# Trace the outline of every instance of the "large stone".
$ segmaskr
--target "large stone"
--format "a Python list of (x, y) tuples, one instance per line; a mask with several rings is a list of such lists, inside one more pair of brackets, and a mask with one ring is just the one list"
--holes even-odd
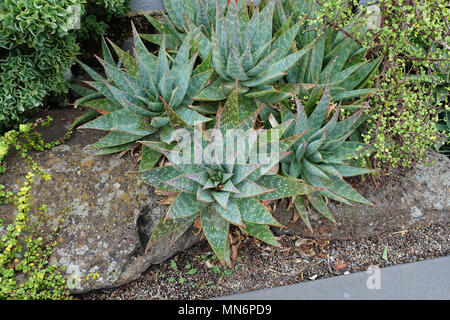
[(376, 187), (370, 182), (360, 184), (361, 193), (375, 205), (371, 206), (359, 204), (352, 206), (330, 201), (329, 206), (331, 212), (336, 219), (336, 225), (331, 222), (312, 209), (311, 222), (313, 234), (307, 229), (300, 219), (296, 220), (292, 209), (286, 211), (286, 205), (279, 204), (275, 214), (276, 218), (287, 228), (274, 230), (278, 235), (285, 234), (334, 239), (349, 239), (365, 237), (386, 232), (401, 231), (414, 226), (423, 226), (438, 222), (448, 222), (450, 218), (450, 161), (446, 156), (433, 152), (427, 154), (428, 162), (434, 162), (434, 165), (419, 165), (401, 175), (393, 175), (383, 179), (383, 182)]
[[(152, 264), (158, 264), (180, 251), (188, 248), (200, 240), (193, 230), (189, 230), (171, 246), (169, 238), (162, 240), (145, 255), (144, 250), (150, 234), (166, 207), (157, 204), (160, 197), (156, 196), (152, 188), (144, 184), (138, 185), (136, 177), (126, 173), (139, 169), (136, 162), (129, 154), (117, 159), (117, 155), (103, 156), (95, 156), (95, 150), (86, 147), (102, 136), (98, 133), (92, 131), (77, 132), (67, 143), (48, 151), (32, 154), (38, 165), (51, 175), (52, 179), (45, 183), (36, 178), (32, 192), (32, 218), (36, 217), (41, 205), (46, 204), (48, 209), (45, 221), (48, 230), (55, 226), (61, 217), (61, 211), (69, 206), (71, 210), (64, 223), (58, 239), (58, 243), (51, 258), (52, 263), (66, 266), (72, 293), (81, 293), (94, 289), (114, 287), (136, 279)], [(7, 173), (0, 175), (0, 183), (16, 190), (22, 185), (25, 176), (29, 169), (18, 155), (13, 154), (7, 158)], [(10, 206), (0, 205), (0, 218), (9, 224), (14, 218), (14, 209)], [(98, 273), (99, 278), (92, 281), (81, 281), (82, 277), (91, 273)], [(63, 132), (65, 128), (57, 128), (53, 126), (46, 130), (51, 135), (58, 131)], [(56, 126), (61, 123), (60, 119), (54, 122)], [(65, 118), (72, 116), (66, 112)]]

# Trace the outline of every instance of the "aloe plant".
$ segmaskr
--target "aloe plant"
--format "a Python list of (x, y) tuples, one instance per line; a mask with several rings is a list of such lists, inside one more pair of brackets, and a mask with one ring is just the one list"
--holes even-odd
[(260, 13), (258, 6), (250, 13), (250, 9), (240, 0), (237, 4), (232, 0), (227, 7), (217, 7), (215, 27), (212, 31), (211, 41), (212, 45), (212, 63), (218, 76), (217, 80), (204, 89), (195, 99), (201, 101), (216, 101), (226, 99), (237, 79), (240, 94), (244, 94), (248, 97), (258, 98), (276, 95), (280, 99), (286, 98), (293, 89), (286, 85), (278, 83), (297, 62), (307, 52), (313, 47), (314, 41), (299, 51), (293, 51), (294, 40), (300, 28), (300, 23), (296, 23), (291, 26), (287, 25), (280, 33), (273, 35), (273, 20), (275, 5), (275, 0), (269, 0)]
[(196, 31), (202, 32), (201, 43), (199, 44), (200, 56), (204, 59), (208, 56), (211, 48), (210, 40), (212, 27), (215, 23), (216, 17), (216, 1), (220, 8), (226, 6), (229, 1), (225, 0), (163, 0), (167, 14), (162, 14), (162, 21), (143, 13), (146, 18), (160, 34), (141, 34), (142, 38), (160, 46), (162, 39), (162, 34), (166, 34), (166, 45), (169, 50), (176, 51), (183, 41), (189, 31), (193, 26)]
[[(281, 226), (259, 200), (270, 200), (318, 191), (300, 180), (273, 174), (271, 169), (278, 164), (281, 158), (287, 155), (286, 151), (301, 135), (280, 141), (278, 150), (274, 151), (267, 157), (254, 148), (265, 141), (269, 144), (275, 139), (279, 139), (292, 120), (268, 131), (254, 129), (259, 110), (243, 121), (239, 119), (238, 90), (233, 90), (223, 108), (219, 110), (216, 125), (210, 138), (200, 141), (195, 139), (194, 144), (197, 149), (189, 155), (187, 163), (176, 161), (187, 151), (179, 151), (164, 149), (156, 142), (142, 142), (145, 144), (162, 152), (170, 160), (170, 165), (151, 169), (140, 173), (139, 178), (146, 183), (160, 189), (180, 192), (176, 198), (162, 217), (149, 239), (147, 251), (162, 238), (171, 234), (175, 240), (190, 227), (196, 219), (200, 218), (203, 232), (216, 255), (223, 262), (229, 263), (229, 224), (238, 226), (245, 232), (271, 245), (279, 245), (267, 225)], [(230, 129), (238, 130), (243, 133), (237, 139), (225, 139)], [(202, 161), (193, 161), (199, 154), (203, 155)], [(223, 150), (233, 150), (224, 155)], [(278, 138), (275, 131), (279, 133)]]
[[(330, 88), (328, 84), (318, 105), (309, 117), (307, 115), (299, 99), (295, 96), (296, 114), (283, 104), (279, 105), (282, 121), (294, 120), (295, 121), (286, 131), (284, 135), (285, 138), (297, 135), (305, 131), (301, 138), (294, 143), (291, 149), (292, 153), (282, 161), (282, 174), (294, 178), (300, 178), (309, 184), (326, 189), (311, 194), (307, 194), (306, 198), (315, 209), (327, 218), (334, 222), (333, 217), (325, 202), (325, 197), (347, 204), (354, 202), (372, 205), (342, 178), (374, 172), (373, 170), (351, 165), (349, 161), (357, 155), (366, 144), (347, 140), (354, 130), (360, 126), (364, 120), (363, 114), (364, 110), (359, 111), (344, 120), (339, 121), (340, 105), (330, 105)], [(297, 196), (294, 200), (295, 207), (305, 224), (311, 229), (304, 196)], [(331, 119), (327, 120), (327, 116), (335, 107), (335, 111)]]
[[(133, 26), (135, 50), (135, 58), (111, 43), (125, 69), (117, 67), (108, 48), (104, 46), (104, 60), (98, 58), (105, 70), (106, 79), (84, 64), (79, 62), (94, 81), (87, 82), (94, 90), (86, 96), (76, 101), (76, 105), (84, 106), (97, 111), (103, 115), (80, 128), (110, 131), (108, 135), (91, 146), (100, 149), (99, 154), (105, 154), (112, 153), (127, 149), (130, 144), (138, 140), (147, 139), (153, 135), (162, 140), (167, 142), (173, 128), (181, 123), (186, 126), (191, 126), (211, 120), (188, 107), (193, 103), (192, 97), (197, 95), (206, 84), (213, 72), (209, 67), (201, 63), (194, 71), (193, 69), (197, 54), (190, 58), (191, 39), (188, 35), (174, 58), (169, 58), (166, 51), (164, 37), (157, 57), (149, 52)], [(151, 167), (158, 160), (160, 154), (144, 148), (142, 166)]]

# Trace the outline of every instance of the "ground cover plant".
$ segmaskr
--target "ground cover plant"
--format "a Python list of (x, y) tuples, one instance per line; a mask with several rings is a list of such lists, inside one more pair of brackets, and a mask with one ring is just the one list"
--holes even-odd
[(71, 133), (70, 129), (63, 138), (46, 143), (35, 129), (39, 127), (49, 127), (53, 119), (49, 117), (45, 119), (39, 119), (32, 123), (21, 124), (19, 130), (11, 130), (0, 137), (0, 175), (8, 169), (4, 161), (10, 149), (15, 149), (30, 169), (26, 176), (24, 181), (18, 192), (11, 190), (4, 185), (0, 185), (0, 206), (14, 206), (16, 211), (14, 221), (7, 226), (0, 220), (0, 299), (16, 299), (23, 300), (46, 299), (71, 299), (63, 268), (49, 263), (50, 256), (57, 243), (56, 239), (65, 218), (71, 208), (63, 210), (57, 225), (49, 234), (46, 233), (44, 224), (47, 208), (46, 204), (40, 205), (36, 221), (31, 219), (32, 212), (30, 203), (32, 198), (31, 193), (35, 177), (39, 177), (42, 184), (51, 179), (50, 175), (41, 169), (31, 156), (30, 151), (41, 151), (55, 147), (65, 142), (70, 137)]

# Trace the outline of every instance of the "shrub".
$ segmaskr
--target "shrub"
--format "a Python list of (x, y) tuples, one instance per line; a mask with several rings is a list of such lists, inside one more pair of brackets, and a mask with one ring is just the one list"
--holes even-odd
[[(382, 14), (382, 25), (371, 29), (359, 40), (371, 55), (383, 57), (380, 69), (380, 75), (375, 83), (379, 91), (370, 101), (370, 118), (363, 136), (364, 141), (374, 146), (374, 156), (375, 164), (382, 162), (394, 167), (403, 166), (408, 167), (421, 160), (426, 150), (437, 142), (439, 134), (435, 125), (439, 104), (433, 97), (438, 82), (438, 75), (434, 66), (439, 63), (441, 69), (447, 68), (450, 61), (448, 55), (450, 37), (447, 20), (441, 18), (450, 16), (447, 1), (384, 0), (379, 2)], [(339, 11), (339, 27), (343, 28), (354, 16), (348, 8)], [(331, 8), (344, 8), (347, 0), (334, 0), (326, 2), (323, 8), (327, 10)], [(328, 11), (322, 11), (318, 18), (322, 23), (332, 25), (334, 17), (327, 17)]]
[[(103, 35), (106, 31), (107, 25), (93, 16), (88, 16), (83, 20), (85, 24), (81, 30), (76, 32), (71, 29), (77, 28), (78, 13), (84, 14), (85, 0), (4, 0), (0, 4), (0, 131), (4, 130), (21, 120), (24, 112), (42, 105), (46, 96), (51, 95), (60, 95), (67, 93), (68, 85), (63, 75), (75, 63), (75, 57), (78, 52), (77, 36), (84, 37), (91, 35)], [(124, 16), (128, 8), (128, 0), (96, 0), (88, 2), (104, 6), (109, 20), (114, 15)]]
[(20, 119), (20, 114), (41, 105), (44, 97), (51, 93), (61, 94), (67, 91), (67, 86), (62, 74), (73, 64), (78, 47), (76, 43), (76, 36), (69, 31), (73, 27), (75, 8), (81, 9), (82, 0), (38, 0), (34, 1), (14, 0), (4, 0), (0, 5), (1, 26), (0, 31), (0, 72), (1, 76), (0, 89), (0, 102), (2, 106), (0, 112), (0, 126), (9, 126)]

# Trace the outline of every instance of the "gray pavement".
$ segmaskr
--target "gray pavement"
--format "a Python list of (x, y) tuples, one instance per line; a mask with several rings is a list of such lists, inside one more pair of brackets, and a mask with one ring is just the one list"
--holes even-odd
[(450, 256), (429, 260), (377, 269), (328, 278), (310, 281), (292, 285), (267, 289), (218, 298), (220, 300), (300, 300), (304, 299), (311, 300), (408, 300), (450, 300)]

